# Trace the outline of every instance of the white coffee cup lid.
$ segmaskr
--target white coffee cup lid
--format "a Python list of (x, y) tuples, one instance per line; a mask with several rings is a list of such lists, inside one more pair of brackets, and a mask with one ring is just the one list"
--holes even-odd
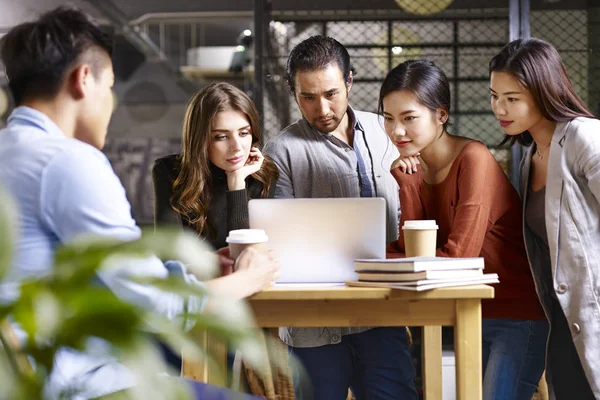
[(438, 225), (437, 225), (435, 220), (406, 220), (403, 225), (402, 229), (425, 230), (430, 229), (438, 229)]
[(241, 229), (230, 231), (228, 236), (225, 241), (228, 243), (238, 243), (242, 244), (251, 243), (258, 243), (267, 242), (268, 238), (265, 231), (261, 229)]

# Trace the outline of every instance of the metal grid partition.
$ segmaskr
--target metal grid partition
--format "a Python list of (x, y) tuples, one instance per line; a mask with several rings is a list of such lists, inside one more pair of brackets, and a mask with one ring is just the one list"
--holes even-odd
[[(185, 64), (187, 49), (203, 44), (207, 34), (225, 37), (225, 31), (213, 31), (214, 24), (224, 21), (235, 22), (236, 30), (249, 25), (254, 15), (254, 30), (262, 26), (262, 57), (257, 57), (252, 66), (258, 72), (261, 59), (263, 73), (253, 81), (254, 70), (231, 78), (233, 82), (249, 92), (253, 84), (258, 97), (253, 98), (262, 108), (266, 137), (278, 134), (280, 130), (301, 116), (284, 80), (285, 64), (289, 53), (296, 44), (312, 35), (323, 34), (335, 37), (349, 49), (357, 72), (350, 100), (353, 106), (361, 110), (376, 111), (379, 87), (387, 71), (401, 61), (412, 58), (426, 58), (435, 61), (450, 77), (452, 88), (452, 132), (481, 140), (491, 148), (497, 160), (513, 178), (520, 155), (519, 149), (510, 150), (497, 148), (504, 136), (489, 108), (487, 65), (491, 57), (511, 38), (531, 35), (549, 41), (557, 47), (579, 94), (596, 115), (600, 115), (600, 8), (596, 1), (578, 0), (555, 2), (544, 0), (492, 0), (485, 2), (470, 0), (452, 1), (444, 11), (435, 13), (429, 8), (409, 12), (400, 6), (406, 0), (354, 0), (352, 12), (339, 8), (344, 1), (332, 0), (318, 9), (310, 2), (300, 4), (281, 0), (255, 0), (255, 12), (235, 12), (209, 19), (205, 16), (172, 16), (163, 20), (150, 19), (139, 22), (142, 28), (175, 65)], [(159, 139), (145, 140), (153, 144), (140, 145), (141, 138), (124, 138), (111, 141), (105, 149), (125, 185), (136, 217), (143, 222), (151, 222), (151, 186), (145, 177), (149, 176), (146, 152), (158, 145)], [(259, 22), (256, 18), (260, 1), (265, 5)], [(411, 1), (423, 6), (444, 1)], [(215, 78), (205, 78), (195, 82), (199, 87)], [(167, 148), (177, 151), (178, 143), (170, 143)], [(144, 174), (133, 173), (139, 166)], [(165, 148), (160, 151), (161, 155), (171, 151)], [(132, 142), (129, 148), (123, 144), (128, 141)]]
[(548, 41), (557, 48), (567, 69), (567, 71), (577, 93), (589, 107), (591, 112), (598, 116), (600, 112), (600, 6), (597, 2), (573, 1), (559, 9), (546, 7), (537, 7), (533, 3), (530, 15), (530, 26), (531, 36)]
[[(263, 95), (265, 133), (267, 137), (278, 134), (280, 130), (301, 116), (284, 80), (287, 57), (293, 47), (303, 40), (315, 34), (321, 34), (336, 38), (349, 50), (356, 72), (350, 98), (352, 106), (360, 110), (376, 112), (379, 88), (387, 72), (398, 63), (410, 59), (430, 59), (444, 70), (451, 82), (452, 100), (451, 120), (453, 133), (480, 140), (491, 148), (496, 148), (504, 136), (490, 110), (488, 62), (508, 41), (509, 30), (508, 7), (504, 9), (485, 9), (447, 10), (439, 14), (421, 16), (400, 12), (397, 8), (378, 13), (375, 18), (367, 12), (343, 15), (338, 12), (332, 17), (325, 15), (317, 19), (300, 12), (287, 12), (285, 17), (270, 21), (265, 48), (265, 59), (266, 80)], [(510, 154), (508, 150), (498, 150), (494, 152), (502, 166), (507, 170)]]

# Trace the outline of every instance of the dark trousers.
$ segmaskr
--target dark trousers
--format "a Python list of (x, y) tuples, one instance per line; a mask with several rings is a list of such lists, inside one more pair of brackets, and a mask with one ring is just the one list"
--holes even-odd
[(415, 372), (410, 353), (407, 334), (405, 327), (387, 327), (385, 328), (375, 328), (361, 333), (343, 336), (340, 343), (310, 348), (290, 347), (290, 352), (302, 365), (305, 371), (299, 371), (292, 361), (296, 396), (298, 400), (345, 400), (349, 387), (357, 400), (412, 400), (417, 398), (414, 382)]
[(558, 300), (553, 298), (550, 325), (550, 335), (548, 343), (547, 365), (546, 376), (548, 382), (552, 387), (557, 400), (569, 400), (573, 399), (582, 400), (591, 400), (595, 399), (586, 377), (573, 341), (572, 335), (566, 318)]

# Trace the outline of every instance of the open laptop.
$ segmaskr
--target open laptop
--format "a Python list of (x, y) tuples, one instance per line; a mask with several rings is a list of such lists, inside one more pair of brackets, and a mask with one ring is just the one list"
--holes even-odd
[(340, 283), (346, 280), (357, 280), (357, 275), (354, 271), (354, 258), (385, 258), (386, 236), (386, 204), (384, 198), (327, 198), (325, 199), (254, 199), (249, 201), (249, 212), (250, 228), (264, 229), (269, 238), (268, 247), (275, 250), (282, 265), (281, 277), (276, 283)]

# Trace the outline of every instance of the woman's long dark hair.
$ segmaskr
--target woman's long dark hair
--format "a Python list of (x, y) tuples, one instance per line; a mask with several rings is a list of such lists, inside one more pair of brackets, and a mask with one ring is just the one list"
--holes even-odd
[[(539, 39), (532, 38), (528, 39), (517, 39), (506, 45), (489, 63), (489, 73), (496, 72), (505, 72), (510, 74), (518, 80), (532, 95), (536, 105), (545, 119), (550, 121), (563, 122), (579, 117), (595, 118), (581, 99), (575, 92), (564, 65), (556, 49), (551, 44)], [(514, 136), (507, 135), (502, 143), (508, 142), (512, 145), (517, 142), (528, 147), (534, 141), (528, 130), (518, 135)]]
[[(171, 200), (171, 207), (177, 212), (188, 220), (198, 233), (202, 233), (206, 231), (211, 235), (213, 228), (207, 215), (211, 197), (211, 178), (209, 159), (209, 147), (212, 139), (211, 134), (211, 127), (216, 114), (222, 111), (232, 110), (242, 113), (248, 120), (252, 137), (252, 145), (257, 147), (260, 142), (261, 132), (258, 114), (255, 106), (251, 99), (241, 90), (227, 83), (212, 83), (201, 90), (193, 97), (188, 105), (184, 119), (182, 137), (182, 151), (180, 159), (180, 172), (173, 185), (173, 196)], [(274, 181), (278, 176), (278, 170), (272, 160), (265, 156), (260, 170), (251, 176), (263, 185), (260, 197), (267, 197)]]

